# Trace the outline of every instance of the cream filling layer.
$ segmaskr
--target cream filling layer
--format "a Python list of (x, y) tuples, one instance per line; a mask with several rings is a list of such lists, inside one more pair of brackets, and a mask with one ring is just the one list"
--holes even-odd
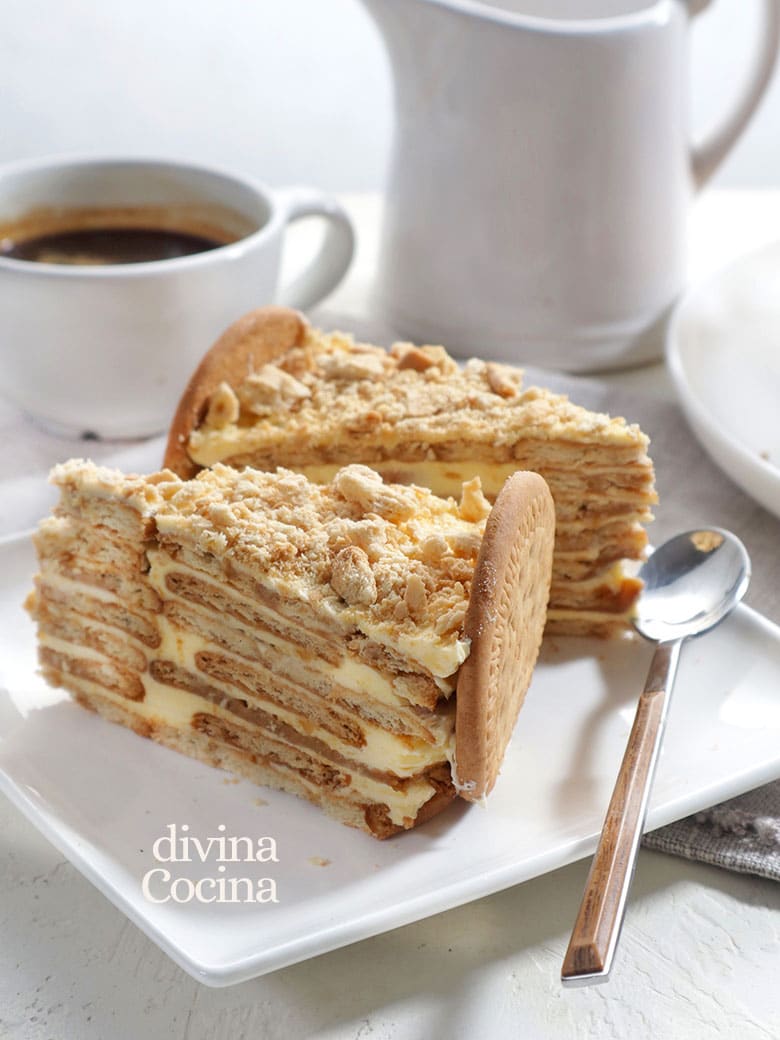
[(76, 591), (100, 601), (109, 602), (120, 606), (131, 614), (136, 613), (147, 618), (152, 613), (143, 607), (128, 607), (125, 601), (118, 595), (112, 591), (101, 586), (68, 578), (47, 567), (45, 560), (41, 565), (41, 577), (46, 584), (64, 591)]
[[(488, 498), (496, 497), (507, 478), (518, 470), (518, 463), (487, 463), (483, 461), (465, 462), (446, 462), (431, 460), (405, 461), (383, 460), (368, 464), (388, 482), (410, 484), (426, 487), (438, 496), (459, 499), (462, 491), (462, 484), (479, 474), (483, 492)], [(314, 483), (329, 483), (344, 464), (340, 463), (302, 466), (295, 469)]]
[(390, 626), (382, 625), (366, 626), (357, 621), (358, 626), (370, 639), (414, 661), (420, 662), (431, 673), (442, 692), (449, 693), (454, 689), (454, 676), (460, 666), (466, 659), (470, 651), (471, 642), (470, 638), (455, 639), (450, 645), (433, 645), (430, 639), (435, 638), (430, 630), (411, 633), (394, 631)]
[(585, 593), (590, 590), (607, 587), (615, 591), (619, 590), (628, 576), (627, 570), (621, 560), (607, 565), (593, 576), (572, 581), (553, 578), (553, 587), (557, 584), (572, 588)]
[[(361, 609), (344, 605), (339, 609), (335, 608), (332, 600), (324, 599), (319, 607), (326, 625), (336, 624), (338, 630), (346, 622), (371, 640), (394, 651), (409, 660), (413, 668), (417, 666), (428, 672), (442, 692), (449, 694), (455, 689), (451, 678), (468, 655), (470, 640), (449, 638), (446, 642), (436, 634), (432, 626), (412, 633), (405, 632), (387, 621), (374, 621)], [(309, 599), (304, 589), (296, 587), (294, 583), (289, 583), (285, 588), (269, 586), (275, 593), (305, 602)], [(159, 560), (153, 560), (158, 554), (148, 553), (153, 566), (149, 578), (155, 572), (152, 583), (159, 590), (155, 568)], [(260, 604), (254, 603), (254, 609), (261, 615), (271, 613)], [(169, 570), (179, 570), (178, 562), (170, 560)], [(199, 576), (201, 572), (192, 569), (191, 573)], [(172, 599), (170, 592), (161, 593)]]
[[(480, 459), (471, 462), (428, 460), (405, 461), (384, 460), (367, 463), (389, 483), (413, 484), (428, 488), (439, 497), (460, 499), (463, 483), (479, 475), (484, 495), (492, 500), (497, 496), (506, 480), (523, 467), (516, 461), (505, 463), (491, 463)], [(644, 492), (640, 489), (635, 490), (617, 488), (611, 492), (586, 491), (589, 502), (644, 501)], [(310, 465), (294, 468), (315, 483), (329, 483), (344, 463)], [(561, 475), (567, 482), (558, 481), (557, 499), (561, 502), (574, 495), (579, 500), (585, 490), (576, 476), (572, 482), (570, 471), (563, 471)], [(615, 466), (599, 468), (588, 466), (588, 476), (615, 474)], [(550, 469), (547, 474), (550, 481), (554, 481), (554, 471)]]
[(622, 622), (630, 621), (634, 614), (635, 609), (631, 608), (622, 612), (597, 611), (573, 607), (569, 608), (548, 608), (547, 615), (547, 621), (563, 620), (567, 621), (578, 620), (601, 622), (607, 621)]
[[(314, 658), (300, 663), (302, 674), (308, 671), (319, 675), (350, 692), (359, 694), (392, 708), (407, 710), (412, 703), (397, 693), (390, 679), (371, 666), (345, 654), (337, 666)], [(204, 572), (178, 564), (163, 553), (148, 553), (156, 558), (149, 575), (150, 582), (162, 597), (192, 606), (191, 602), (175, 595), (164, 585), (165, 574), (172, 570), (187, 572), (224, 593), (225, 587), (216, 583)], [(65, 592), (78, 592), (97, 600), (118, 605), (127, 608), (120, 596), (109, 590), (64, 577), (43, 567), (42, 576), (45, 584)], [(272, 632), (263, 632), (263, 639), (294, 659), (300, 651), (295, 645)], [(148, 649), (126, 629), (108, 625), (100, 625), (110, 632), (121, 633), (131, 639), (141, 649)], [(257, 604), (231, 589), (231, 595), (257, 609)], [(149, 617), (149, 613), (140, 608), (135, 613)], [(452, 693), (452, 684), (448, 684), (445, 693)]]
[[(192, 736), (197, 732), (190, 727), (191, 718), (204, 710), (204, 704), (208, 704), (210, 713), (234, 722), (236, 718), (217, 706), (185, 691), (175, 690), (145, 675), (143, 679), (146, 693), (144, 701), (132, 701), (86, 679), (79, 678), (78, 682), (86, 691), (110, 701), (132, 714), (149, 721), (161, 723)], [(391, 822), (401, 827), (416, 817), (418, 810), (435, 794), (435, 787), (426, 780), (410, 781), (401, 792), (373, 778), (352, 772), (350, 776), (350, 801), (364, 801), (387, 805)], [(312, 791), (322, 791), (318, 786), (300, 777), (301, 782)]]
[[(365, 746), (356, 747), (343, 741), (308, 718), (304, 719), (307, 735), (311, 735), (348, 760), (352, 760), (374, 769), (391, 772), (400, 777), (408, 778), (431, 766), (447, 761), (451, 746), (454, 742), (454, 712), (440, 716), (439, 740), (434, 744), (410, 737), (400, 737), (362, 718), (359, 723), (366, 740)], [(162, 642), (154, 656), (172, 661), (207, 682), (224, 689), (226, 685), (199, 671), (195, 656), (202, 651), (212, 651), (229, 658), (234, 655), (193, 633), (185, 631), (173, 625), (165, 618), (160, 618)], [(276, 702), (254, 695), (249, 701), (298, 731), (302, 732), (301, 717)], [(237, 686), (229, 695), (241, 699), (246, 696)]]
[[(365, 720), (359, 720), (366, 742), (361, 748), (348, 744), (307, 718), (303, 729), (300, 716), (273, 701), (254, 696), (249, 702), (258, 706), (295, 730), (316, 738), (347, 761), (351, 760), (372, 769), (390, 772), (401, 778), (407, 779), (430, 767), (449, 761), (454, 751), (454, 711), (450, 710), (438, 717), (436, 744), (409, 737), (400, 737)], [(149, 660), (169, 660), (224, 691), (224, 685), (198, 669), (195, 656), (202, 651), (212, 651), (228, 657), (233, 655), (196, 634), (180, 629), (161, 616), (160, 620), (161, 646), (151, 654), (146, 654)], [(40, 644), (62, 653), (103, 664), (113, 664), (112, 659), (90, 647), (69, 642), (42, 632), (39, 638)], [(211, 700), (189, 693), (200, 705), (199, 709), (234, 719), (239, 718)], [(157, 681), (146, 672), (139, 675), (146, 690), (150, 682), (156, 689), (168, 690), (174, 702), (182, 690)], [(245, 696), (240, 689), (235, 688), (225, 695), (241, 699)], [(189, 726), (191, 718), (187, 718), (183, 724)], [(253, 725), (241, 719), (242, 725)]]
[[(366, 463), (388, 482), (420, 485), (431, 489), (437, 496), (459, 499), (463, 482), (471, 480), (476, 475), (480, 476), (483, 492), (489, 498), (495, 498), (508, 477), (522, 467), (518, 461), (493, 463), (480, 459), (469, 461), (420, 460), (377, 460)], [(200, 466), (210, 466), (219, 461), (225, 461), (232, 456), (246, 454), (263, 444), (255, 445), (251, 429), (229, 426), (222, 430), (197, 431), (192, 434), (188, 447), (189, 456)], [(343, 466), (342, 462), (289, 467), (301, 473), (314, 483), (328, 483)], [(620, 471), (621, 466), (608, 465), (600, 467), (588, 466), (588, 475), (607, 475)], [(589, 493), (589, 499), (596, 501), (615, 501), (624, 495)], [(625, 489), (624, 494), (628, 500), (643, 496), (643, 490)], [(564, 470), (564, 474), (570, 476), (572, 472)]]
[[(367, 626), (360, 623), (360, 618), (354, 617), (354, 623), (365, 635), (384, 646), (398, 651), (430, 672), (442, 692), (449, 695), (454, 688), (451, 678), (468, 654), (470, 640), (456, 640), (449, 644), (442, 644), (430, 631), (410, 635), (389, 632), (381, 625)], [(307, 662), (307, 667), (348, 688), (391, 706), (408, 706), (410, 702), (396, 692), (390, 680), (375, 668), (344, 653), (337, 667), (313, 658)], [(161, 598), (181, 602), (191, 607), (191, 601), (178, 596), (167, 587), (166, 578), (170, 573), (184, 573), (212, 587), (216, 594), (224, 596), (226, 592), (239, 603), (260, 616), (279, 617), (287, 624), (294, 623), (245, 596), (237, 590), (216, 581), (207, 573), (175, 560), (163, 551), (153, 551), (147, 553), (151, 565), (148, 580)], [(300, 651), (295, 645), (273, 631), (263, 631), (262, 638), (294, 658)]]

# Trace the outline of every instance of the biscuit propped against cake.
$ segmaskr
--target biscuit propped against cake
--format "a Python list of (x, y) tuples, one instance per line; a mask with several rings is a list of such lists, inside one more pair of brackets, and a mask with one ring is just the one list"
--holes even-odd
[(627, 562), (641, 560), (648, 540), (644, 528), (656, 498), (647, 437), (636, 425), (582, 408), (543, 388), (525, 386), (520, 369), (473, 359), (461, 367), (440, 347), (397, 343), (388, 351), (339, 333), (325, 334), (310, 327), (296, 311), (264, 307), (233, 324), (204, 359), (186, 389), (171, 428), (165, 464), (185, 477), (217, 462), (266, 469), (284, 465), (318, 481), (328, 481), (340, 466), (353, 461), (370, 465), (390, 481), (420, 484), (443, 496), (457, 496), (462, 482), (479, 475), (485, 495), (492, 501), (508, 476), (519, 469), (540, 472), (550, 487), (556, 507), (556, 541), (547, 631), (556, 633), (610, 635), (625, 632), (640, 585)]
[(340, 820), (382, 838), (427, 820), (457, 796), (480, 799), (494, 784), (540, 648), (551, 572), (554, 512), (548, 488), (537, 474), (517, 473), (508, 481), (491, 509), (476, 480), (463, 487), (459, 504), (417, 487), (390, 485), (366, 466), (347, 466), (321, 487), (290, 471), (260, 472), (217, 465), (186, 482), (167, 470), (144, 478), (73, 460), (54, 469), (52, 479), (61, 489), (60, 503), (34, 537), (41, 567), (28, 605), (38, 625), (39, 654), (44, 676), (101, 715), (200, 760), (309, 799)]

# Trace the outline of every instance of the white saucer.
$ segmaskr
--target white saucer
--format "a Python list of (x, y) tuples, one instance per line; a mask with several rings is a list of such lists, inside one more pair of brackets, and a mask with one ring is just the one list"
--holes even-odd
[(737, 485), (774, 514), (780, 517), (780, 243), (774, 243), (742, 258), (691, 290), (680, 301), (670, 323), (667, 344), (667, 363), (686, 417), (704, 448)]

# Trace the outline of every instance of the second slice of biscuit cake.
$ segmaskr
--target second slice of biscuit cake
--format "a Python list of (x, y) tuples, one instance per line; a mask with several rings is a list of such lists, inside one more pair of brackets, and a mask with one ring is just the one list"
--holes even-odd
[[(265, 468), (288, 466), (318, 481), (327, 481), (340, 466), (355, 461), (370, 465), (390, 481), (420, 484), (443, 496), (458, 495), (462, 482), (479, 475), (485, 495), (492, 501), (508, 476), (519, 469), (539, 472), (549, 485), (556, 506), (556, 542), (547, 632), (609, 635), (625, 631), (640, 586), (625, 563), (642, 559), (648, 539), (644, 527), (656, 497), (646, 434), (623, 419), (589, 411), (546, 389), (526, 386), (520, 369), (473, 359), (461, 367), (440, 347), (397, 343), (388, 351), (338, 333), (326, 334), (312, 328), (295, 315), (277, 308), (254, 312), (231, 328), (213, 349), (215, 361), (230, 362), (231, 353), (245, 352), (241, 365), (233, 364), (231, 378), (212, 388), (191, 429), (180, 430), (181, 409), (172, 427), (168, 463), (187, 471), (219, 462)], [(183, 405), (204, 373), (203, 367), (190, 383)], [(252, 337), (263, 345), (254, 360)]]

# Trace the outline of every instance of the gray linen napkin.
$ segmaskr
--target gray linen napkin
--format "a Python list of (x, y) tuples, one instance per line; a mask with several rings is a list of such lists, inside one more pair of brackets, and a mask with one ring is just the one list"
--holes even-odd
[[(748, 497), (721, 472), (699, 446), (678, 405), (592, 380), (529, 368), (525, 369), (527, 385), (536, 383), (570, 395), (576, 403), (639, 423), (651, 439), (660, 502), (651, 529), (651, 540), (657, 544), (676, 533), (699, 526), (714, 525), (730, 529), (742, 539), (752, 558), (753, 574), (746, 602), (778, 625), (780, 619), (780, 522)], [(720, 866), (729, 869), (780, 880), (780, 780), (646, 835), (642, 843), (647, 847)], [(397, 337), (386, 327), (323, 311), (313, 314), (313, 321), (322, 328), (347, 328), (364, 339), (388, 346)]]

